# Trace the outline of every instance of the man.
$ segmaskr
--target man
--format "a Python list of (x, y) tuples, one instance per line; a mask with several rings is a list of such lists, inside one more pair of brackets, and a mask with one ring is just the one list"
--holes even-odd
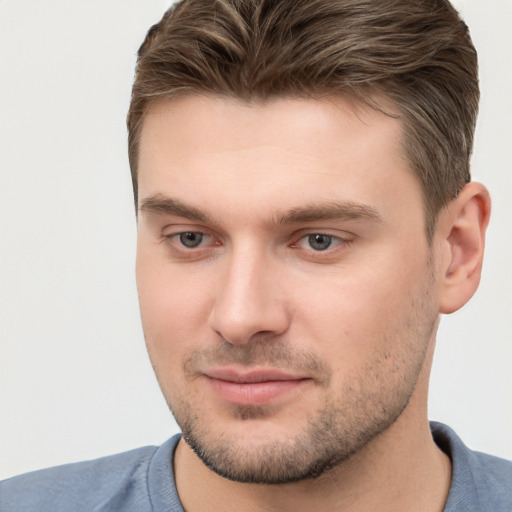
[(468, 301), (478, 287), (490, 202), (486, 188), (469, 180), (469, 163), (479, 96), (476, 55), (465, 25), (445, 0), (282, 0), (193, 0), (177, 3), (149, 33), (140, 51), (128, 121), (130, 158), (138, 217), (137, 283), (146, 343), (162, 391), (183, 433), (158, 448), (149, 447), (91, 462), (57, 468), (11, 479), (0, 486), (0, 510), (245, 510), (327, 510), (510, 511), (512, 506), (512, 463), (468, 450), (449, 427), (427, 423), (428, 380), (440, 314), (456, 311)]

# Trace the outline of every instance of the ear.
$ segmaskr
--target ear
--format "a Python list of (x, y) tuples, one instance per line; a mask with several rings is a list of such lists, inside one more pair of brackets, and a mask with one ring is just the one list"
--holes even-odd
[(481, 183), (471, 182), (464, 187), (456, 199), (452, 202), (439, 220), (443, 224), (438, 232), (443, 238), (443, 252), (446, 257), (441, 260), (443, 266), (440, 270), (440, 312), (448, 314), (460, 309), (473, 295), (477, 289), (480, 281), (485, 241), (485, 235), (490, 215), (490, 197), (486, 188)]

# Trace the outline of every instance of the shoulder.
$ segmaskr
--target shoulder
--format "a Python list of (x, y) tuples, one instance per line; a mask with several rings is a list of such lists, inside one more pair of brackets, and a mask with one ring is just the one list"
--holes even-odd
[(504, 511), (508, 512), (512, 511), (512, 462), (501, 458), (478, 452), (471, 452), (468, 456), (474, 484), (481, 502), (488, 504), (493, 504), (492, 511)]
[(439, 423), (430, 423), (434, 439), (438, 445), (450, 458), (452, 462), (452, 482), (447, 504), (445, 508), (445, 512), (464, 510), (466, 512), (472, 511), (491, 510), (495, 512), (512, 512), (512, 462), (498, 457), (470, 450), (455, 433), (451, 428)]
[[(161, 447), (149, 446), (94, 460), (70, 464), (32, 472), (8, 479), (0, 483), (0, 512), (22, 511), (27, 512), (62, 512), (71, 510), (78, 511), (113, 511), (117, 510), (142, 512), (151, 510), (150, 494), (148, 487), (148, 475), (152, 461), (159, 451), (172, 450), (177, 442), (176, 438), (172, 438)], [(166, 457), (161, 455), (160, 458), (170, 460), (172, 455)]]

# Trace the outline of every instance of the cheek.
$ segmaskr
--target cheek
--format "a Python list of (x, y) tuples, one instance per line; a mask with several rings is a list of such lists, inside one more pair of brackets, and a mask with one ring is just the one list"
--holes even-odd
[(204, 339), (209, 300), (208, 291), (204, 285), (203, 280), (193, 273), (178, 271), (173, 271), (173, 267), (167, 264), (160, 264), (152, 258), (139, 253), (137, 260), (137, 284), (142, 322), (146, 341), (152, 362), (156, 366), (160, 365), (162, 359), (167, 364), (179, 361), (183, 353), (190, 347), (195, 346)]
[(321, 279), (310, 280), (307, 284), (308, 293), (302, 295), (297, 307), (295, 337), (301, 338), (301, 333), (307, 332), (311, 340), (318, 340), (318, 349), (324, 351), (323, 357), (331, 358), (333, 354), (339, 354), (337, 360), (347, 367), (363, 361), (378, 352), (384, 354), (395, 347), (391, 346), (397, 343), (396, 333), (402, 330), (406, 330), (415, 306), (415, 300), (424, 290), (425, 267), (406, 265), (401, 256), (391, 254), (386, 258), (381, 258), (369, 265), (354, 266), (347, 270), (334, 273)]

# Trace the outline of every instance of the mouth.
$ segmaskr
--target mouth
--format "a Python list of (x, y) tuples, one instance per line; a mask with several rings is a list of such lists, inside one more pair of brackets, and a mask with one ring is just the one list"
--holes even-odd
[(278, 400), (303, 386), (312, 379), (301, 375), (296, 375), (276, 369), (260, 369), (248, 371), (240, 371), (230, 368), (207, 370), (204, 375), (215, 394), (223, 400), (236, 405), (249, 406), (261, 406)]

